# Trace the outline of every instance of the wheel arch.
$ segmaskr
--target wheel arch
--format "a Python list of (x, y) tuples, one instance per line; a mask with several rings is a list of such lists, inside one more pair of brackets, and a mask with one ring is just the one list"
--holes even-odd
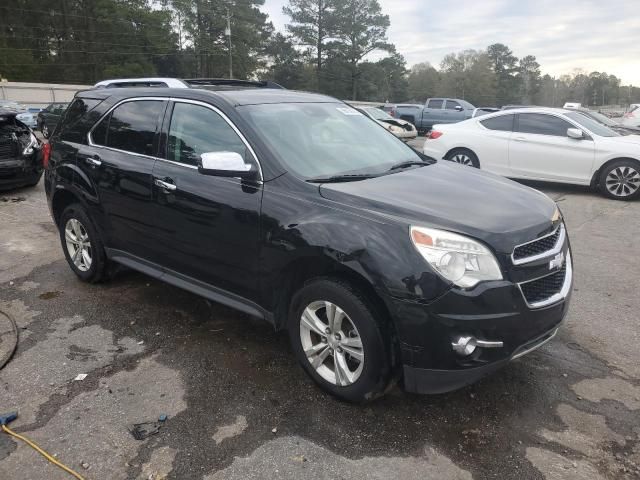
[(591, 188), (595, 188), (599, 186), (599, 182), (602, 171), (606, 168), (611, 164), (618, 161), (623, 161), (623, 160), (635, 162), (640, 168), (640, 159), (631, 157), (615, 157), (610, 159), (604, 163), (597, 169), (595, 171), (592, 177), (590, 184)]
[(52, 208), (52, 212), (55, 224), (59, 227), (60, 218), (64, 210), (70, 205), (74, 203), (78, 203), (83, 204), (79, 196), (73, 192), (67, 189), (56, 189), (51, 202)]
[(275, 326), (278, 330), (286, 327), (291, 300), (296, 292), (311, 281), (321, 278), (331, 278), (348, 282), (362, 292), (384, 316), (387, 321), (392, 325), (390, 310), (374, 286), (372, 281), (364, 271), (359, 271), (327, 256), (315, 256), (309, 257), (305, 256), (297, 259), (288, 264), (279, 275), (279, 292), (275, 302), (276, 307), (274, 314)]

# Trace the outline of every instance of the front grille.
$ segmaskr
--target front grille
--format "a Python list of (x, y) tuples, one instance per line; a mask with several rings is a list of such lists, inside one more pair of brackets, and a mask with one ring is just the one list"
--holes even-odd
[(14, 143), (12, 142), (0, 142), (0, 159), (7, 159), (12, 158), (15, 156), (15, 152)]
[(544, 301), (561, 292), (565, 281), (568, 259), (559, 270), (547, 276), (528, 282), (520, 284), (522, 292), (528, 304), (532, 305)]
[(542, 254), (553, 249), (556, 245), (561, 235), (562, 225), (557, 228), (555, 232), (550, 235), (541, 238), (515, 248), (513, 254), (513, 258), (515, 261), (520, 260), (537, 255)]

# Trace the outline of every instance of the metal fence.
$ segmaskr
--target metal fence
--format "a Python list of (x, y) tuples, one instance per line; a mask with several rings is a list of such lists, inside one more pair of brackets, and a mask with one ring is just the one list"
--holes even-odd
[(71, 101), (76, 92), (80, 90), (91, 88), (90, 86), (84, 85), (50, 84), (15, 82), (0, 82), (0, 100), (11, 100), (27, 106), (38, 107), (44, 107), (53, 102), (67, 102)]

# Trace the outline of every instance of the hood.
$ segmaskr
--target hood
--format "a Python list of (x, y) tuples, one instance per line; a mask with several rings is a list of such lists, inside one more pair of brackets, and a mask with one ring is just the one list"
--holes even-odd
[(412, 129), (413, 124), (407, 121), (399, 119), (386, 119), (382, 120), (379, 120), (380, 122), (404, 128)]
[(631, 134), (619, 137), (602, 137), (608, 142), (613, 142), (617, 144), (620, 143), (628, 144), (638, 146), (640, 147), (640, 134), (636, 133), (637, 134)]
[(319, 187), (321, 195), (330, 200), (366, 210), (402, 223), (445, 229), (477, 238), (492, 246), (497, 252), (510, 253), (516, 245), (526, 242), (550, 231), (554, 226), (552, 220), (556, 207), (555, 203), (544, 194), (510, 180), (469, 167), (445, 161), (422, 167), (361, 181), (323, 184)]

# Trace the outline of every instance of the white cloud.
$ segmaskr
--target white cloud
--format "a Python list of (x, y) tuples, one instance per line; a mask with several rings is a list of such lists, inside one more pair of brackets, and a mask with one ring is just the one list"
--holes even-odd
[[(587, 71), (605, 71), (621, 78), (624, 84), (640, 85), (640, 16), (638, 12), (638, 0), (610, 0), (605, 3), (599, 0), (380, 0), (384, 12), (390, 16), (389, 37), (410, 65), (427, 61), (437, 66), (447, 53), (469, 49), (481, 49), (493, 43), (500, 42), (509, 46), (516, 56), (535, 55), (544, 72), (557, 76), (581, 68)], [(283, 30), (288, 18), (282, 14), (282, 7), (288, 0), (266, 0), (263, 10), (268, 13), (277, 29)]]

